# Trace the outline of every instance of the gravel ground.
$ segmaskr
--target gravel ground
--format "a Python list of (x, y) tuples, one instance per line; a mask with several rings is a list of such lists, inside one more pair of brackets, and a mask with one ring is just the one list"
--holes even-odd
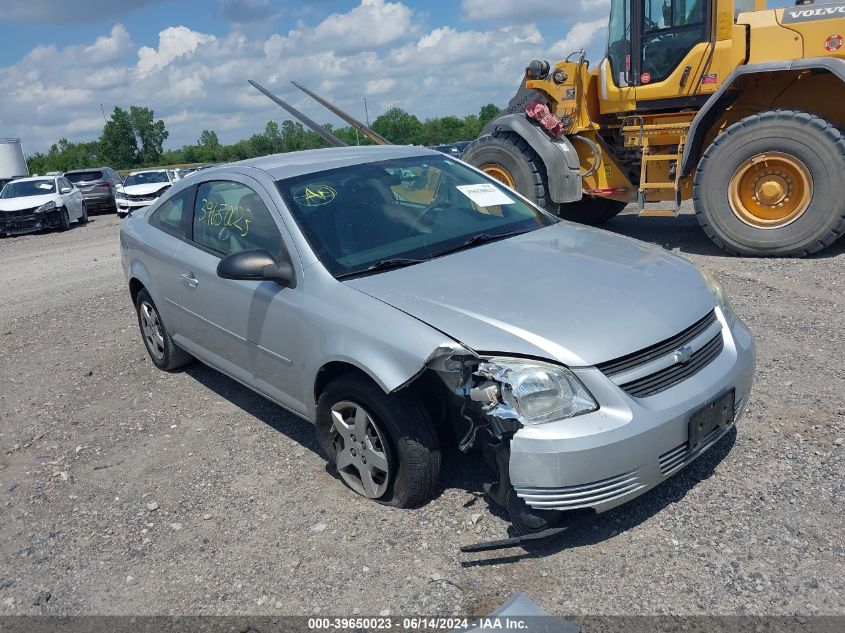
[(99, 215), (86, 227), (0, 240), (0, 568), (0, 614), (331, 614), (468, 615), (488, 613), (517, 589), (525, 590), (540, 606), (556, 614), (845, 614), (845, 534), (842, 443), (845, 436), (845, 294), (843, 241), (815, 259), (790, 261), (727, 258), (707, 241), (690, 214), (674, 220), (637, 218), (626, 213), (606, 228), (666, 246), (718, 273), (759, 342), (759, 369), (753, 400), (739, 428), (695, 464), (653, 491), (547, 547), (470, 556), (458, 553), (458, 545), (507, 535), (507, 521), (478, 494), (484, 478), (478, 462), (451, 452), (445, 456), (443, 492), (425, 508), (409, 511), (387, 509), (359, 498), (331, 476), (316, 451), (311, 426), (201, 364), (176, 374), (159, 373), (146, 357), (119, 264), (117, 218)]

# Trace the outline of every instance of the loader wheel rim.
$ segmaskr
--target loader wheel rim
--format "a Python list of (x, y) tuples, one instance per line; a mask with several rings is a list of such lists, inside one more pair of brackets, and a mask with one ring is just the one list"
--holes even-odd
[(510, 172), (505, 168), (499, 165), (493, 164), (487, 164), (481, 167), (481, 169), (484, 173), (510, 188), (515, 189), (516, 184), (514, 179)]
[(778, 152), (771, 152), (754, 156), (743, 163), (732, 176), (729, 187), (729, 199), (733, 212), (742, 222), (756, 228), (769, 229), (781, 228), (797, 220), (807, 211), (813, 198), (814, 186), (809, 170), (802, 161), (791, 155)]

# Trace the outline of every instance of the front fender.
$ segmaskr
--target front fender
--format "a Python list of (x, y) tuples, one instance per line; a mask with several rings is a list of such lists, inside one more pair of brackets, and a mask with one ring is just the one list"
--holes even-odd
[(510, 114), (495, 120), (492, 126), (494, 131), (510, 131), (519, 134), (540, 157), (546, 168), (548, 179), (549, 197), (555, 202), (560, 204), (580, 201), (583, 194), (579, 155), (566, 136), (554, 141), (544, 131), (534, 124), (523, 114)]
[(723, 84), (707, 101), (692, 121), (683, 157), (681, 171), (683, 176), (690, 175), (704, 151), (704, 142), (708, 132), (727, 106), (735, 101), (740, 94), (735, 85), (739, 79), (755, 75), (764, 75), (777, 72), (790, 72), (815, 71), (831, 73), (845, 83), (845, 59), (821, 57), (750, 64), (738, 67), (728, 77)]

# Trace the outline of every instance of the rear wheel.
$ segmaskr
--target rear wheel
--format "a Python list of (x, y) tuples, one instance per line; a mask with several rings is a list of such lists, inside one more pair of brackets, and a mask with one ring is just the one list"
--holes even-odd
[(362, 376), (344, 375), (330, 383), (320, 396), (317, 409), (316, 431), (319, 445), (328, 460), (333, 463), (344, 482), (358, 494), (381, 503), (402, 508), (417, 506), (429, 500), (437, 489), (441, 457), (435, 428), (422, 403), (411, 393), (386, 394), (376, 384)]
[(145, 346), (153, 363), (160, 369), (167, 371), (172, 371), (188, 364), (192, 361), (192, 357), (174, 343), (162, 320), (154, 303), (146, 290), (141, 289), (136, 298), (136, 308), (139, 326)]
[(537, 206), (553, 213), (558, 213), (558, 205), (548, 197), (547, 176), (545, 166), (540, 158), (524, 139), (514, 132), (499, 131), (479, 139), (469, 147), (462, 157), (462, 160), (478, 168), (491, 177), (526, 197)]
[(746, 118), (730, 127), (714, 141), (704, 154), (695, 177), (694, 198), (697, 217), (706, 233), (718, 246), (733, 254), (751, 256), (807, 256), (826, 248), (845, 233), (845, 181), (841, 178), (845, 170), (845, 138), (837, 128), (817, 116), (804, 112), (783, 110), (766, 112)]

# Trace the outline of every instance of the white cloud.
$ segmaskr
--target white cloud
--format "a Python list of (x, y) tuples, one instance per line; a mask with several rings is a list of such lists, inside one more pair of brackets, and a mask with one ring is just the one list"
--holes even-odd
[[(516, 90), (518, 78), (531, 58), (559, 59), (573, 50), (596, 43), (604, 21), (583, 11), (565, 36), (544, 33), (533, 23), (467, 29), (461, 24), (431, 28), (429, 18), (399, 1), (360, 0), (353, 9), (300, 23), (285, 35), (249, 36), (237, 26), (227, 35), (215, 35), (175, 24), (162, 30), (155, 44), (139, 47), (131, 42), (132, 33), (120, 25), (87, 43), (67, 47), (43, 46), (34, 48), (14, 65), (0, 68), (0, 91), (3, 95), (3, 133), (23, 138), (27, 151), (43, 151), (63, 135), (75, 141), (96, 139), (102, 124), (101, 103), (108, 115), (115, 106), (146, 105), (166, 121), (170, 133), (169, 148), (195, 142), (203, 129), (216, 129), (222, 142), (232, 142), (262, 130), (267, 120), (287, 118), (286, 114), (247, 84), (247, 79), (257, 80), (318, 121), (343, 124), (289, 84), (288, 80), (300, 81), (363, 121), (363, 96), (367, 97), (371, 120), (393, 105), (402, 107), (422, 118), (439, 115), (476, 113), (484, 103), (506, 104)], [(604, 0), (586, 0), (577, 6), (592, 10)], [(504, 4), (490, 0), (493, 10)]]
[(154, 71), (163, 69), (176, 59), (194, 53), (200, 45), (216, 42), (215, 36), (201, 34), (183, 26), (167, 28), (159, 34), (159, 46), (158, 50), (148, 47), (142, 47), (138, 52), (139, 61), (136, 68), (141, 76), (147, 75)]
[(552, 46), (551, 50), (559, 57), (565, 57), (573, 52), (585, 49), (592, 43), (597, 40), (599, 35), (607, 32), (607, 20), (603, 19), (598, 19), (587, 22), (579, 22), (574, 25), (566, 36)]
[(474, 20), (496, 20), (507, 19), (513, 23), (520, 22), (526, 23), (530, 22), (541, 21), (549, 17), (560, 17), (578, 20), (586, 17), (607, 16), (609, 12), (610, 0), (579, 0), (578, 2), (566, 1), (551, 2), (547, 0), (462, 0), (462, 7), (465, 17)]
[(416, 27), (412, 24), (413, 10), (400, 2), (386, 2), (382, 0), (361, 0), (360, 4), (347, 13), (329, 15), (314, 28), (310, 28), (301, 23), (286, 36), (273, 35), (267, 42), (268, 51), (279, 54), (296, 54), (309, 51), (319, 51), (329, 49), (335, 53), (346, 54), (379, 48), (413, 36)]

